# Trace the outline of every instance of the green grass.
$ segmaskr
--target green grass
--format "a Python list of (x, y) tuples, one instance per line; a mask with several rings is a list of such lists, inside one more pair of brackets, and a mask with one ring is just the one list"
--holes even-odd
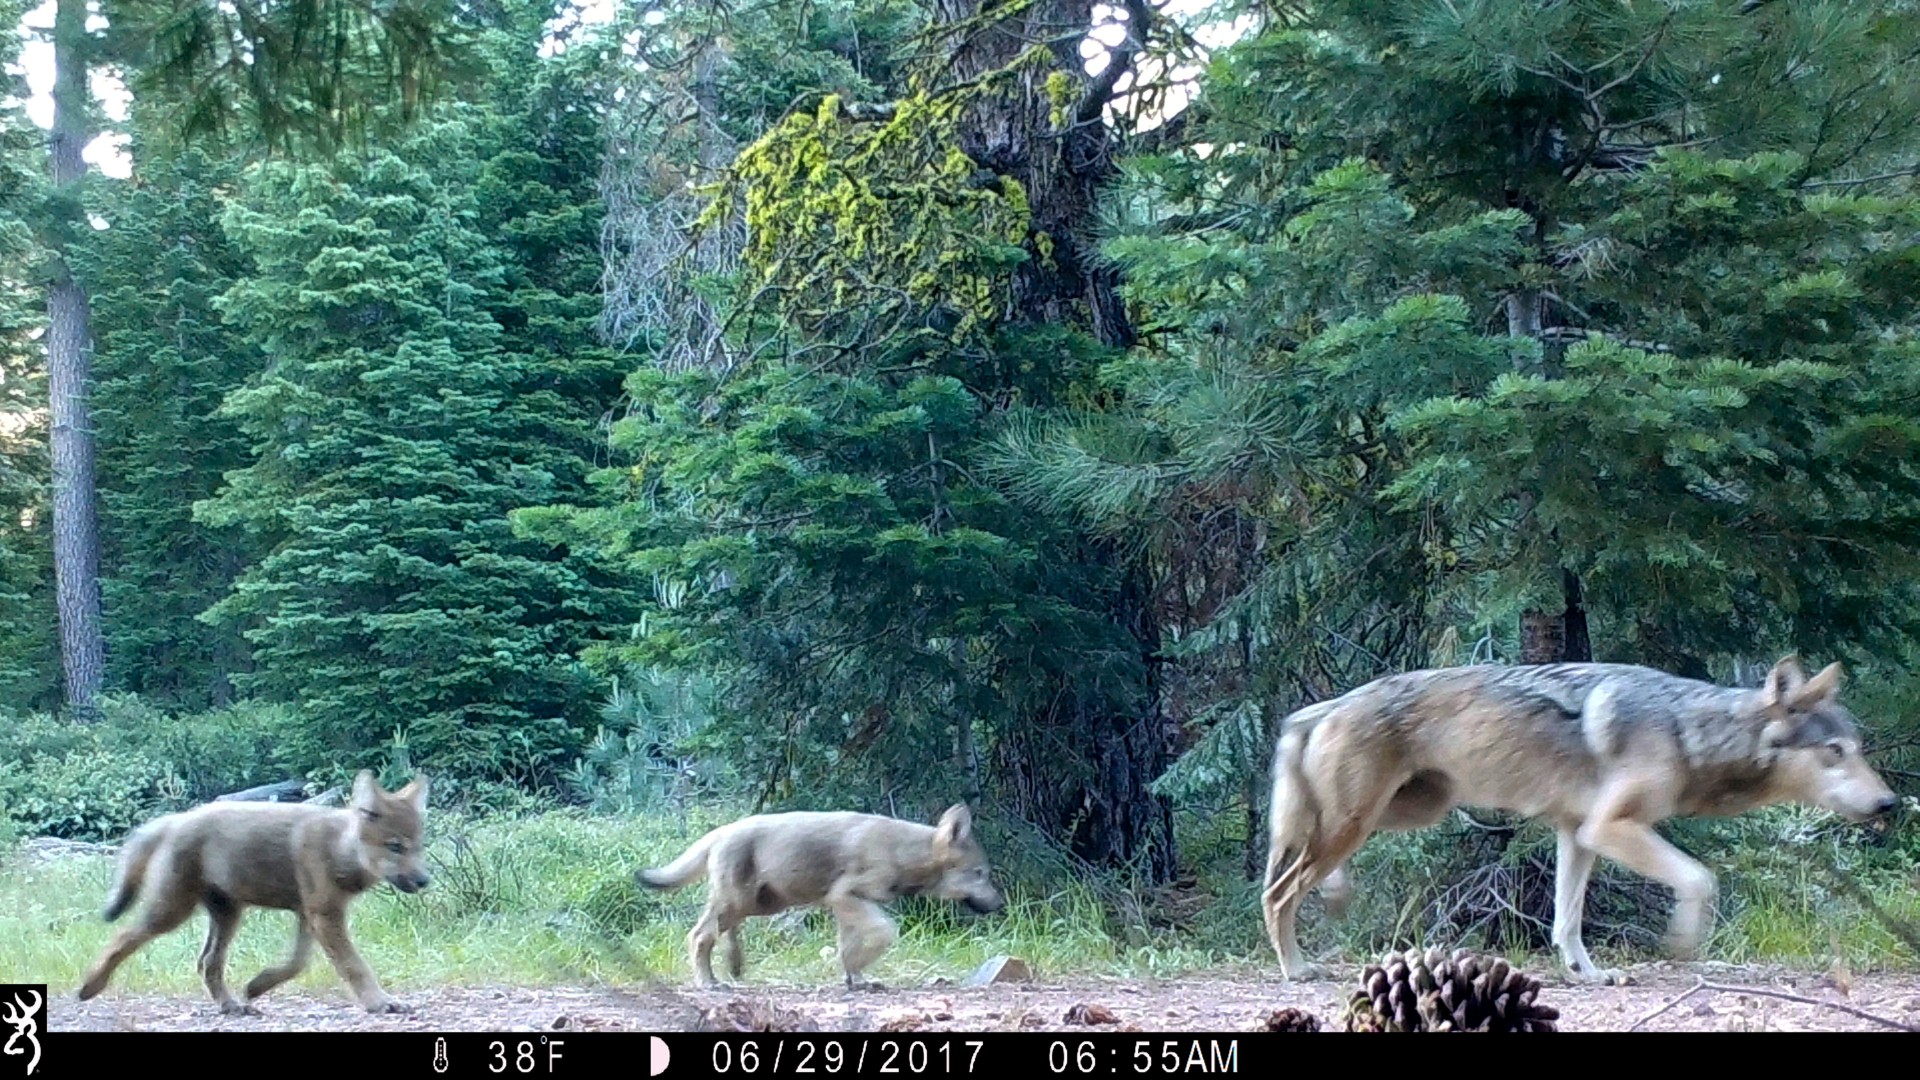
[[(583, 985), (681, 983), (688, 977), (684, 938), (704, 904), (704, 886), (656, 894), (633, 883), (634, 869), (667, 862), (716, 818), (695, 817), (682, 828), (676, 823), (553, 812), (518, 819), (468, 822), (442, 818), (431, 826), (428, 859), (435, 883), (425, 892), (405, 897), (384, 884), (355, 903), (350, 916), (354, 940), (385, 985), (394, 990), (444, 984)], [(944, 903), (904, 901), (894, 907), (902, 938), (869, 972), (876, 979), (914, 986), (939, 976), (958, 981), (992, 955), (1015, 954), (1049, 975), (1204, 965), (1210, 957), (1200, 950), (1151, 950), (1124, 958), (1107, 934), (1093, 894), (1076, 889), (1050, 895), (1012, 895), (1000, 915), (973, 918)], [(34, 863), (10, 856), (0, 864), (0, 947), (10, 977), (72, 989), (116, 928), (98, 916), (111, 877), (111, 859), (88, 857)], [(811, 912), (792, 920), (754, 919), (742, 929), (748, 964), (746, 983), (828, 984), (837, 978), (830, 918)], [(149, 944), (119, 969), (112, 984), (125, 992), (201, 993), (194, 967), (207, 922), (198, 914), (180, 929)], [(283, 957), (293, 938), (290, 914), (253, 909), (229, 952), (229, 982), (237, 984)], [(337, 989), (338, 980), (320, 955), (296, 985)]]
[[(657, 894), (633, 883), (634, 869), (667, 862), (704, 829), (725, 819), (715, 812), (696, 813), (684, 823), (660, 818), (613, 818), (559, 811), (509, 819), (467, 820), (441, 815), (430, 826), (429, 865), (435, 884), (414, 897), (381, 886), (353, 906), (354, 939), (385, 985), (396, 991), (433, 985), (680, 985), (688, 978), (684, 938), (704, 903), (704, 886)], [(909, 899), (894, 906), (902, 937), (870, 971), (879, 981), (912, 987), (938, 977), (958, 981), (989, 957), (1003, 953), (1024, 958), (1045, 978), (1097, 975), (1173, 977), (1199, 972), (1272, 975), (1252, 885), (1228, 876), (1203, 882), (1217, 898), (1173, 924), (1128, 934), (1102, 907), (1102, 892), (1089, 885), (1009, 889), (1009, 906), (996, 916), (974, 918), (947, 904)], [(1832, 894), (1813, 868), (1798, 874), (1711, 858), (1729, 897), (1705, 954), (1709, 959), (1823, 965), (1839, 950), (1857, 970), (1913, 968), (1915, 959), (1885, 927), (1850, 901)], [(9, 853), (0, 862), (0, 948), (8, 976), (71, 991), (115, 928), (98, 916), (112, 870), (110, 859), (83, 857), (31, 864)], [(1434, 865), (1409, 850), (1372, 853), (1355, 864), (1362, 901), (1346, 924), (1329, 924), (1312, 903), (1302, 917), (1302, 940), (1311, 954), (1335, 947), (1350, 962), (1380, 948), (1414, 944), (1404, 912), (1435, 881), (1417, 876)], [(752, 919), (743, 927), (748, 984), (832, 985), (838, 976), (830, 919), (811, 912), (793, 919)], [(204, 915), (142, 949), (113, 979), (119, 993), (201, 994), (194, 966), (205, 930)], [(237, 985), (283, 956), (293, 938), (290, 914), (254, 910), (230, 952), (229, 981)], [(1856, 878), (1894, 916), (1920, 923), (1920, 893), (1911, 867), (1878, 866)], [(343, 992), (323, 957), (317, 957), (299, 985), (325, 993)], [(1605, 964), (1655, 958), (1657, 953), (1590, 945)], [(1507, 955), (1544, 971), (1557, 965), (1552, 955), (1518, 946)], [(1664, 928), (1663, 908), (1637, 916), (1650, 938)]]

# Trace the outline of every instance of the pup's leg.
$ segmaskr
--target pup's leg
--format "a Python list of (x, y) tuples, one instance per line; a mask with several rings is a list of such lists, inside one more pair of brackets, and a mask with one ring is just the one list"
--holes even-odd
[(247, 983), (244, 996), (250, 1001), (259, 997), (301, 974), (309, 964), (314, 938), (307, 922), (301, 914), (295, 912), (296, 932), (293, 950), (290, 956), (283, 964), (263, 970)]
[(838, 952), (849, 989), (885, 990), (885, 986), (864, 978), (862, 972), (898, 939), (897, 926), (877, 904), (854, 896), (842, 896), (829, 901), (837, 924)]
[(1707, 929), (1717, 888), (1712, 872), (1659, 836), (1647, 821), (1646, 806), (1660, 805), (1656, 787), (1632, 782), (1613, 785), (1595, 804), (1595, 808), (1576, 835), (1577, 842), (1673, 889), (1677, 900), (1666, 943), (1676, 958), (1692, 958)]
[(1600, 969), (1591, 961), (1582, 941), (1584, 899), (1597, 853), (1579, 844), (1574, 829), (1561, 826), (1557, 831), (1556, 888), (1552, 940), (1561, 952), (1566, 966), (1579, 982), (1618, 983), (1622, 973), (1614, 969)]
[(407, 1013), (412, 1009), (383, 992), (370, 968), (354, 946), (348, 933), (344, 909), (329, 906), (306, 911), (306, 918), (316, 939), (339, 975), (348, 985), (363, 1008), (372, 1013)]
[(209, 917), (208, 933), (197, 964), (206, 989), (225, 1015), (257, 1014), (257, 1010), (236, 1000), (230, 992), (225, 981), (225, 971), (228, 949), (244, 916), (245, 907), (217, 894), (211, 894), (203, 901)]
[(728, 938), (729, 960), (730, 967), (736, 958), (732, 954), (737, 948), (736, 930), (743, 917), (726, 905), (725, 891), (716, 884), (712, 889), (701, 917), (687, 937), (688, 948), (696, 986), (706, 989), (726, 988), (714, 975), (711, 955), (722, 937)]
[(737, 924), (724, 932), (725, 959), (731, 978), (738, 980), (744, 977), (744, 954), (739, 934), (739, 927)]
[(117, 933), (89, 971), (78, 994), (80, 1000), (91, 999), (103, 990), (116, 969), (135, 952), (152, 940), (177, 928), (191, 915), (199, 899), (194, 890), (184, 887), (170, 866), (155, 866), (146, 891), (154, 898), (148, 908), (135, 923), (123, 928)]

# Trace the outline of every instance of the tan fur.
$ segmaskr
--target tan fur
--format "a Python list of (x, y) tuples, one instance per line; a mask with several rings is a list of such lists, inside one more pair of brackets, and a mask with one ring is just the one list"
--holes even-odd
[[(140, 897), (149, 901), (140, 919), (118, 932), (87, 974), (78, 997), (85, 1001), (100, 993), (117, 967), (146, 943), (180, 926), (198, 905), (206, 908), (211, 924), (197, 965), (209, 993), (225, 1014), (257, 1013), (252, 1000), (299, 975), (307, 967), (316, 940), (363, 1007), (374, 1013), (411, 1011), (384, 992), (349, 937), (345, 910), (356, 897), (384, 879), (405, 893), (416, 892), (430, 883), (421, 863), (428, 779), (421, 775), (394, 794), (382, 791), (369, 770), (357, 776), (349, 806), (336, 809), (303, 804), (218, 802), (158, 818), (133, 831), (122, 848), (104, 917), (113, 922)], [(245, 988), (246, 1004), (234, 999), (225, 982), (226, 953), (249, 906), (292, 911), (296, 917), (296, 937), (290, 959), (255, 976)]]
[(1787, 657), (1757, 691), (1720, 687), (1634, 666), (1609, 664), (1479, 665), (1393, 675), (1300, 710), (1283, 721), (1273, 764), (1269, 857), (1262, 909), (1270, 942), (1287, 979), (1319, 975), (1299, 950), (1294, 921), (1307, 894), (1320, 885), (1330, 914), (1339, 915), (1352, 894), (1344, 863), (1377, 831), (1406, 831), (1432, 826), (1457, 805), (1506, 810), (1555, 825), (1558, 845), (1553, 939), (1571, 973), (1585, 981), (1616, 981), (1620, 973), (1595, 967), (1580, 940), (1584, 892), (1598, 854), (1674, 888), (1677, 901), (1667, 941), (1676, 956), (1690, 957), (1706, 934), (1717, 886), (1711, 872), (1658, 835), (1654, 826), (1675, 816), (1728, 816), (1787, 801), (1822, 807), (1858, 822), (1892, 812), (1899, 800), (1863, 758), (1853, 718), (1837, 699), (1843, 671), (1834, 663), (1809, 680), (1793, 657)]
[(737, 980), (745, 971), (738, 935), (739, 924), (748, 917), (772, 915), (789, 908), (814, 905), (832, 912), (838, 928), (838, 951), (848, 987), (873, 986), (860, 973), (897, 939), (897, 928), (880, 906), (902, 895), (922, 895), (958, 901), (983, 914), (1000, 910), (1005, 901), (991, 883), (986, 855), (972, 833), (971, 815), (966, 805), (954, 805), (932, 826), (876, 815), (847, 812), (789, 812), (748, 817), (710, 831), (667, 867), (638, 871), (640, 883), (656, 889), (680, 888), (706, 875), (710, 889), (706, 909), (686, 940), (697, 986), (719, 987), (711, 967), (712, 950), (724, 936), (730, 973)]

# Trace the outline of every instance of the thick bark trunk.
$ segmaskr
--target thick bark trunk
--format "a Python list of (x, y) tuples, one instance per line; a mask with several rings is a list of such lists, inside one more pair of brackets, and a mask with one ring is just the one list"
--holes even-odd
[[(1577, 575), (1562, 568), (1562, 606), (1557, 609), (1541, 609), (1524, 612), (1521, 618), (1521, 663), (1530, 664), (1590, 661), (1592, 656), (1581, 584)], [(1542, 340), (1544, 331), (1544, 301), (1538, 290), (1520, 290), (1506, 298), (1506, 310), (1510, 336)]]
[[(1013, 274), (1012, 301), (1015, 321), (1034, 325), (1065, 324), (1085, 327), (1104, 343), (1123, 348), (1133, 344), (1136, 335), (1117, 292), (1117, 273), (1098, 256), (1092, 231), (1100, 188), (1114, 175), (1115, 136), (1096, 109), (1091, 119), (1071, 121), (1064, 133), (1053, 128), (1053, 106), (1044, 86), (1049, 72), (1029, 66), (977, 100), (969, 113), (960, 146), (981, 167), (1018, 180), (1028, 194), (1034, 235), (1028, 243), (1030, 258)], [(1049, 42), (1055, 69), (1078, 76), (1077, 82), (1086, 84), (1078, 42), (1092, 24), (1094, 0), (1039, 0), (996, 22), (982, 12), (994, 6), (981, 0), (937, 0), (939, 20), (955, 28), (947, 71), (952, 82), (964, 83), (1008, 66), (1034, 42)]]
[[(1170, 721), (1162, 706), (1159, 682), (1159, 630), (1140, 568), (1124, 567), (1119, 553), (1101, 545), (1088, 556), (1114, 569), (1124, 583), (1112, 602), (1112, 619), (1136, 643), (1146, 686), (1140, 705), (1122, 709), (1104, 694), (1083, 696), (1001, 747), (1021, 815), (1056, 837), (1065, 837), (1075, 855), (1101, 866), (1135, 865), (1153, 882), (1171, 880), (1175, 865), (1171, 805), (1149, 789), (1171, 761)], [(1082, 327), (1110, 346), (1129, 347), (1136, 337), (1119, 296), (1117, 274), (1097, 256), (1092, 232), (1100, 189), (1114, 174), (1115, 137), (1101, 115), (1097, 93), (1070, 112), (1067, 130), (1057, 130), (1045, 83), (1050, 71), (1030, 65), (986, 91), (971, 105), (962, 127), (961, 148), (978, 166), (1021, 183), (1032, 213), (1029, 259), (1013, 273), (1010, 322), (1035, 326), (1062, 324)], [(1087, 87), (1078, 43), (1092, 25), (1094, 0), (1039, 0), (996, 20), (991, 0), (937, 0), (937, 17), (951, 29), (945, 79), (958, 85), (1011, 65), (1032, 43), (1045, 42), (1054, 55), (1052, 70), (1066, 72)]]
[[(104, 679), (104, 645), (102, 633), (94, 434), (89, 411), (91, 352), (89, 298), (83, 286), (73, 279), (63, 259), (58, 259), (48, 296), (48, 366), (51, 421), (52, 518), (53, 548), (65, 698), (77, 719), (89, 719)], [(72, 187), (85, 177), (87, 70), (86, 66), (86, 0), (58, 0), (54, 31), (55, 60), (54, 115), (49, 145), (51, 179), (56, 187)]]

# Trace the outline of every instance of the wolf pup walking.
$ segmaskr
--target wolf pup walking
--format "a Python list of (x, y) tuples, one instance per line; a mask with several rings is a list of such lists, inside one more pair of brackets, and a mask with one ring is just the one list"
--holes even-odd
[(1732, 816), (1758, 807), (1791, 801), (1820, 807), (1859, 822), (1892, 812), (1899, 801), (1862, 756), (1855, 720), (1837, 697), (1843, 674), (1837, 662), (1810, 678), (1792, 656), (1777, 663), (1758, 690), (1726, 688), (1631, 665), (1587, 663), (1517, 666), (1478, 665), (1391, 675), (1293, 713), (1282, 724), (1273, 767), (1269, 860), (1262, 903), (1267, 932), (1286, 979), (1319, 975), (1304, 959), (1295, 935), (1296, 915), (1307, 893), (1325, 880), (1328, 910), (1337, 915), (1350, 896), (1344, 864), (1375, 831), (1409, 831), (1433, 825), (1458, 805), (1510, 811), (1553, 823), (1558, 835), (1553, 940), (1573, 976), (1585, 982), (1617, 982), (1620, 972), (1596, 968), (1582, 945), (1584, 891), (1598, 854), (1671, 887), (1677, 896), (1667, 941), (1674, 955), (1689, 958), (1705, 934), (1717, 888), (1713, 873), (1657, 835), (1654, 825), (1675, 816)]
[(860, 974), (897, 939), (897, 927), (879, 906), (900, 896), (923, 895), (961, 902), (982, 915), (1000, 910), (1005, 902), (991, 883), (985, 852), (972, 834), (971, 813), (963, 803), (949, 808), (934, 827), (878, 815), (847, 812), (793, 812), (751, 816), (710, 831), (668, 867), (638, 871), (637, 881), (655, 889), (679, 889), (706, 874), (710, 891), (705, 910), (687, 939), (696, 985), (708, 988), (722, 985), (714, 977), (711, 960), (716, 942), (725, 936), (729, 971), (738, 980), (745, 970), (737, 928), (747, 917), (772, 915), (795, 906), (818, 905), (832, 912), (838, 930), (838, 953), (849, 988), (881, 989)]
[[(148, 942), (178, 927), (200, 905), (211, 919), (197, 967), (209, 993), (225, 1014), (258, 1014), (251, 1001), (297, 976), (307, 967), (315, 939), (363, 1007), (373, 1013), (412, 1011), (385, 994), (349, 937), (345, 911), (352, 900), (384, 879), (403, 892), (415, 893), (430, 883), (421, 861), (428, 779), (421, 775), (393, 794), (382, 790), (369, 770), (356, 777), (349, 807), (334, 809), (304, 804), (213, 803), (156, 819), (135, 830), (122, 847), (104, 918), (113, 922), (141, 895), (150, 901), (139, 920), (118, 932), (86, 976), (78, 997), (84, 1001), (98, 995), (118, 966)], [(233, 997), (224, 981), (227, 952), (248, 905), (295, 912), (297, 923), (292, 955), (283, 964), (262, 971), (245, 986), (245, 1005)]]

